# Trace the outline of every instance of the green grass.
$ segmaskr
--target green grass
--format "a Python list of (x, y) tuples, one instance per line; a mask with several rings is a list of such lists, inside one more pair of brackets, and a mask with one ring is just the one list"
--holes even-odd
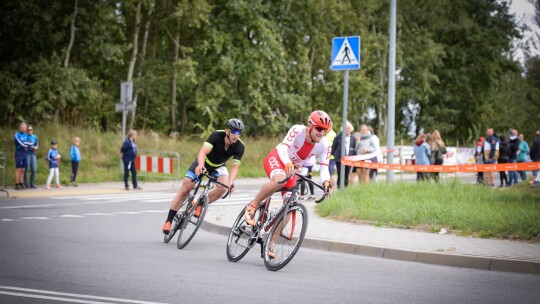
[(317, 211), (321, 216), (345, 220), (369, 222), (374, 225), (418, 229), (426, 231), (437, 232), (443, 227), (453, 233), (488, 238), (494, 237), (499, 238), (540, 241), (540, 188), (531, 189), (524, 182), (511, 188), (499, 189), (492, 189), (481, 186), (464, 184), (458, 181), (452, 181), (445, 183), (378, 183), (353, 187), (336, 193), (332, 198), (317, 207)]
[[(76, 136), (81, 138), (81, 144), (80, 149), (83, 159), (80, 165), (77, 179), (78, 183), (96, 183), (122, 180), (120, 172), (120, 157), (119, 152), (122, 140), (120, 132), (100, 132), (90, 129), (53, 125), (42, 126), (34, 125), (34, 132), (39, 138), (39, 148), (37, 152), (38, 168), (36, 184), (44, 184), (48, 175), (48, 163), (45, 159), (45, 155), (50, 148), (50, 142), (53, 138), (57, 140), (59, 153), (63, 156), (60, 166), (61, 183), (66, 183), (69, 179), (71, 168), (69, 153), (72, 142), (72, 138)], [(154, 150), (180, 153), (180, 170), (182, 178), (189, 165), (193, 162), (205, 139), (195, 136), (174, 139), (152, 132), (139, 132), (136, 142), (139, 150)], [(239, 177), (261, 177), (265, 176), (262, 162), (267, 153), (280, 142), (280, 138), (267, 138), (263, 139), (241, 138), (246, 145), (246, 149), (239, 172)], [(15, 173), (14, 158), (14, 147), (13, 136), (17, 130), (0, 129), (0, 151), (5, 152), (7, 157), (6, 170), (6, 186), (13, 186)], [(159, 180), (154, 178), (145, 178), (149, 180)], [(143, 153), (147, 155), (158, 156), (150, 154)]]

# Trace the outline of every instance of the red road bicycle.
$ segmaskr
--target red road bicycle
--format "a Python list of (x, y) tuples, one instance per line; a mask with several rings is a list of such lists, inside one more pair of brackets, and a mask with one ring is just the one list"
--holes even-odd
[[(277, 210), (269, 210), (271, 197), (266, 198), (258, 207), (255, 213), (255, 219), (256, 223), (253, 227), (247, 224), (244, 219), (245, 208), (241, 211), (233, 225), (229, 234), (226, 251), (228, 260), (232, 262), (236, 262), (242, 259), (253, 246), (257, 243), (261, 244), (261, 256), (267, 269), (272, 271), (276, 271), (287, 265), (293, 258), (299, 249), (304, 239), (308, 223), (308, 213), (306, 207), (302, 204), (298, 202), (298, 197), (300, 188), (303, 183), (308, 183), (313, 185), (324, 191), (324, 187), (297, 173), (295, 173), (298, 178), (294, 187), (281, 189), (280, 191), (288, 191), (292, 193), (289, 199)], [(325, 194), (315, 202), (319, 203), (329, 196), (329, 192)], [(286, 182), (288, 178), (280, 182), (282, 184)]]

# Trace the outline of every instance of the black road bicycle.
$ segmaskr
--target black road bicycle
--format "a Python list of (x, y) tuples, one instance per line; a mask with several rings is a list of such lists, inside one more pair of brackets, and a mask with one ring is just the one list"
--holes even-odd
[[(298, 202), (298, 195), (301, 185), (305, 182), (312, 184), (324, 191), (324, 187), (297, 173), (295, 173), (298, 178), (294, 188), (284, 188), (278, 191), (288, 191), (292, 193), (289, 199), (276, 211), (270, 211), (269, 208), (271, 197), (266, 198), (258, 207), (255, 213), (255, 226), (251, 226), (246, 223), (244, 218), (245, 207), (240, 213), (233, 225), (229, 234), (226, 251), (228, 260), (232, 262), (236, 262), (242, 259), (253, 246), (257, 243), (261, 244), (261, 256), (267, 269), (275, 272), (288, 264), (296, 254), (304, 239), (308, 223), (308, 215), (306, 207), (302, 204)], [(317, 204), (321, 202), (330, 195), (326, 193), (316, 201)], [(285, 183), (288, 178), (280, 182)]]
[[(188, 196), (184, 200), (181, 205), (179, 210), (173, 219), (170, 232), (164, 236), (164, 242), (167, 243), (172, 239), (178, 230), (180, 230), (177, 242), (178, 249), (182, 249), (189, 244), (203, 222), (209, 204), (208, 193), (215, 188), (215, 184), (218, 184), (228, 189), (227, 193), (221, 198), (225, 198), (230, 195), (230, 190), (228, 186), (218, 181), (216, 177), (211, 176), (206, 173), (203, 173), (198, 176), (198, 180), (194, 188)], [(202, 192), (197, 196), (198, 190), (202, 188)], [(196, 215), (197, 208), (199, 210)]]

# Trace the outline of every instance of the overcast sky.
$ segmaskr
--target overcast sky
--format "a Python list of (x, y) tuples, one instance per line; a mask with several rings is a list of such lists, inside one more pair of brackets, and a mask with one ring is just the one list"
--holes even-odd
[[(519, 24), (525, 23), (531, 27), (531, 30), (535, 32), (540, 34), (540, 30), (536, 24), (533, 19), (535, 14), (534, 7), (528, 0), (514, 0), (510, 8), (511, 13), (515, 14), (517, 20)], [(516, 59), (523, 61), (523, 53), (520, 51), (516, 51)], [(533, 36), (533, 32), (526, 33), (526, 35), (529, 38)], [(540, 55), (540, 49), (537, 48), (535, 53)]]

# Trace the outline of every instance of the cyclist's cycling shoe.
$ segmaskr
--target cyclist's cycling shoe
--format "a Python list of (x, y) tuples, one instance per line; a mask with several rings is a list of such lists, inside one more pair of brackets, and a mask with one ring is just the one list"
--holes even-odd
[(171, 222), (169, 222), (167, 221), (162, 228), (163, 233), (165, 234), (169, 234), (171, 230)]
[(198, 205), (195, 210), (193, 216), (197, 218), (199, 218), (202, 210), (202, 206), (200, 205)]
[(255, 224), (254, 214), (256, 209), (250, 202), (246, 207), (245, 210), (244, 219), (247, 225), (254, 226)]

